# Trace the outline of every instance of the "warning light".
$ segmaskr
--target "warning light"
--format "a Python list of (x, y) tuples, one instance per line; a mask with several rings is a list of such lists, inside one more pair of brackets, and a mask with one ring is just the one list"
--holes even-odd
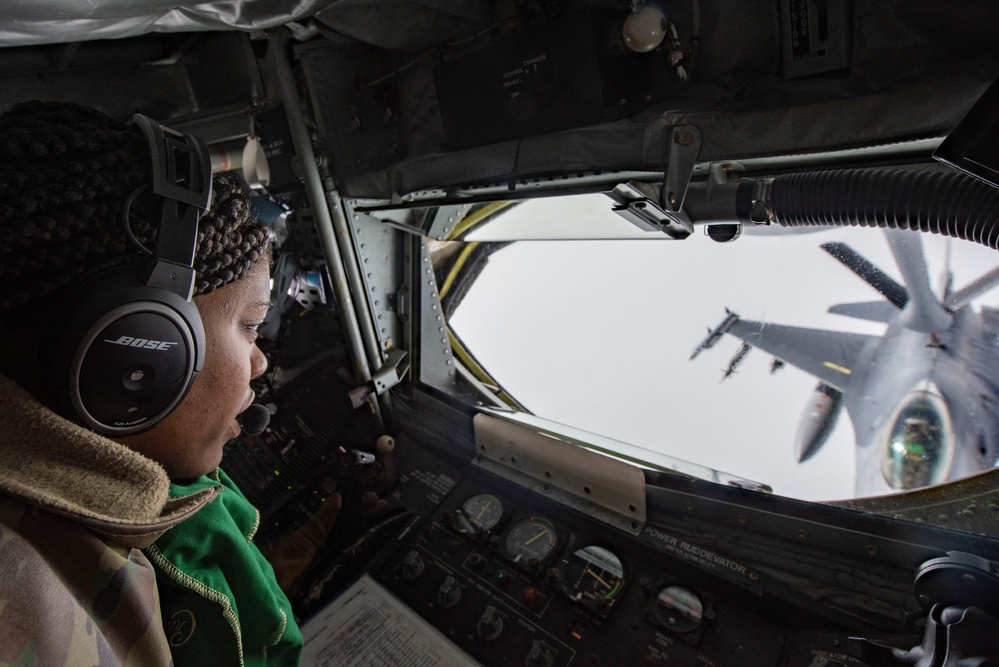
[(541, 601), (541, 595), (539, 590), (535, 587), (529, 585), (524, 588), (522, 592), (522, 598), (525, 603), (526, 604), (531, 607), (537, 607)]

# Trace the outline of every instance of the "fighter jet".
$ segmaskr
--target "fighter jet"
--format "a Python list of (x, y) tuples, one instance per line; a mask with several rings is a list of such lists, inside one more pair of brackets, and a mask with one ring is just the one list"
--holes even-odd
[(726, 333), (739, 338), (747, 345), (758, 348), (817, 377), (819, 381), (800, 422), (794, 448), (799, 462), (809, 459), (824, 445), (844, 408), (854, 425), (857, 450), (856, 491), (861, 496), (910, 490), (961, 478), (996, 466), (999, 447), (999, 309), (970, 306), (971, 301), (999, 284), (999, 269), (992, 270), (961, 289), (953, 290), (950, 272), (946, 270), (938, 296), (931, 287), (920, 235), (912, 231), (886, 230), (886, 236), (904, 283), (900, 284), (844, 243), (827, 243), (821, 247), (882, 294), (883, 300), (833, 305), (828, 312), (887, 325), (882, 337), (745, 320), (726, 308), (726, 317), (696, 348), (691, 358), (716, 344)]

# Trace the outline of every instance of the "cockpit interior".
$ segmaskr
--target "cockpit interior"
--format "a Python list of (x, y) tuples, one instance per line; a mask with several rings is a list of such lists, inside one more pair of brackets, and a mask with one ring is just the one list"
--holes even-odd
[[(253, 389), (272, 414), (264, 430), (228, 443), (222, 467), (261, 513), (256, 541), (262, 550), (308, 519), (334, 490), (344, 496), (344, 513), (292, 602), (306, 639), (304, 665), (399, 665), (816, 667), (999, 664), (999, 291), (999, 88), (999, 7), (989, 0), (945, 4), (923, 0), (286, 0), (180, 3), (114, 0), (86, 8), (70, 0), (46, 0), (0, 10), (0, 84), (4, 107), (28, 99), (68, 99), (125, 118), (141, 112), (206, 140), (215, 170), (238, 173), (275, 242), (271, 309), (258, 342), (270, 365)], [(809, 465), (816, 480), (842, 470), (842, 493), (783, 492), (775, 469)], [(538, 314), (498, 306), (523, 276), (529, 249), (544, 248), (523, 289), (537, 295)], [(975, 258), (929, 267), (924, 248), (944, 240), (974, 248)], [(816, 274), (826, 262), (860, 295), (841, 296)], [(558, 355), (540, 343), (591, 334), (578, 351)], [(362, 492), (375, 491), (390, 507), (373, 519), (360, 508)], [(542, 313), (564, 323), (589, 310), (594, 319), (542, 334)], [(579, 420), (536, 406), (567, 393)], [(755, 468), (730, 469), (726, 443), (754, 459)], [(771, 375), (795, 383), (788, 400), (770, 395)], [(745, 388), (731, 399), (698, 392), (698, 386)], [(646, 441), (628, 434), (639, 416), (650, 419)], [(677, 351), (674, 374), (656, 365), (663, 351)], [(531, 360), (515, 379), (502, 359)], [(847, 443), (833, 455), (831, 432)]]

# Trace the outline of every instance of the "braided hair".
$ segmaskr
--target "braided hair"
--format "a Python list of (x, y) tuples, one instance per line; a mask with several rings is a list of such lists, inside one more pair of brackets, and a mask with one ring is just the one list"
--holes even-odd
[[(151, 180), (150, 152), (139, 129), (94, 109), (70, 103), (30, 101), (16, 105), (0, 117), (0, 330), (14, 327), (15, 321), (40, 305), (63, 296), (70, 286), (88, 271), (116, 257), (135, 253), (121, 227), (122, 210), (129, 195)], [(249, 203), (236, 177), (218, 173), (214, 178), (210, 209), (201, 216), (194, 265), (196, 276), (194, 295), (206, 294), (241, 277), (261, 256), (270, 254), (268, 229), (250, 215)], [(140, 244), (154, 249), (159, 217), (149, 192), (138, 195), (131, 205), (129, 216), (131, 230)]]

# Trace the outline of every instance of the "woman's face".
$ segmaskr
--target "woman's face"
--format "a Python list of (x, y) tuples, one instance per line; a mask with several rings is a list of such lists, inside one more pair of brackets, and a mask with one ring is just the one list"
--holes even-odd
[(192, 479), (208, 473), (219, 465), (225, 443), (241, 433), (236, 417), (252, 404), (254, 395), (249, 385), (250, 380), (263, 374), (267, 366), (267, 359), (256, 345), (257, 329), (268, 311), (270, 295), (268, 262), (264, 258), (255, 264), (238, 280), (194, 299), (204, 324), (206, 345), (204, 367), (195, 379), (188, 394), (176, 409), (158, 425), (144, 433), (115, 440), (160, 463), (166, 470), (171, 480)]

